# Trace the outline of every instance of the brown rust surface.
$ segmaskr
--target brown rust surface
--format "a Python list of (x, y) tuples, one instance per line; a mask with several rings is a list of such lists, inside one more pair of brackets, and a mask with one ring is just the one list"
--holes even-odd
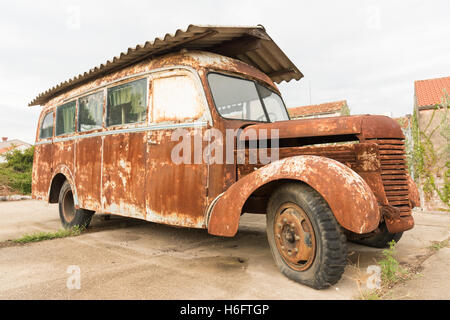
[(116, 213), (139, 218), (145, 219), (145, 181), (146, 153), (147, 141), (145, 132), (135, 132), (110, 135), (104, 136), (103, 147), (103, 164), (102, 187), (103, 192), (102, 199), (103, 211), (107, 213)]
[[(381, 177), (381, 171), (378, 148), (378, 145), (371, 143), (361, 143), (357, 144), (337, 145), (326, 146), (304, 147), (289, 147), (279, 148), (277, 151), (280, 159), (298, 155), (314, 155), (329, 158), (341, 162), (359, 174), (368, 184), (380, 203), (387, 204), (387, 201)], [(239, 179), (265, 165), (260, 163), (250, 164), (249, 159), (250, 150), (246, 149), (243, 156), (246, 163), (237, 165), (238, 177)], [(270, 156), (272, 152), (276, 152), (272, 149), (259, 149)], [(237, 156), (240, 151), (236, 151)]]
[(327, 136), (350, 135), (358, 135), (360, 141), (364, 141), (365, 139), (380, 138), (388, 139), (392, 138), (399, 139), (405, 139), (400, 126), (396, 121), (386, 116), (370, 115), (360, 115), (356, 116), (332, 117), (325, 118), (292, 120), (269, 123), (256, 124), (246, 127), (243, 131), (241, 137), (248, 141), (248, 130), (257, 130), (264, 129), (268, 130), (268, 136), (270, 139), (270, 129), (279, 129), (279, 138), (289, 138), (310, 137)]
[(33, 199), (48, 200), (48, 193), (51, 182), (52, 175), (53, 171), (53, 144), (42, 144), (35, 146), (34, 157), (33, 161), (32, 182), (32, 195)]
[[(172, 151), (179, 141), (171, 141), (171, 135), (173, 130), (156, 130), (149, 133), (149, 139), (153, 142), (148, 144), (146, 189), (147, 213), (147, 220), (163, 223), (188, 227), (205, 228), (204, 214), (207, 203), (206, 191), (207, 185), (207, 166), (203, 161), (198, 164), (194, 163), (195, 156), (194, 151), (194, 139), (191, 139), (191, 151), (190, 155), (191, 163), (174, 164), (171, 157)], [(195, 133), (201, 137), (203, 130), (199, 129), (188, 129), (189, 135), (193, 137)], [(202, 142), (204, 147), (206, 142)]]
[(339, 162), (326, 158), (314, 156), (295, 156), (276, 161), (261, 168), (239, 180), (229, 188), (219, 200), (212, 210), (208, 226), (208, 232), (216, 235), (233, 236), (237, 231), (238, 224), (243, 205), (249, 196), (259, 187), (271, 181), (282, 179), (291, 179), (305, 182), (321, 194), (330, 207), (340, 225), (353, 232), (361, 234), (371, 232), (378, 226), (380, 215), (376, 198), (365, 181), (353, 171)]
[(90, 138), (79, 139), (76, 141), (75, 156), (75, 183), (77, 187), (78, 197), (80, 207), (95, 211), (101, 211), (101, 175), (102, 153), (102, 137), (88, 137)]

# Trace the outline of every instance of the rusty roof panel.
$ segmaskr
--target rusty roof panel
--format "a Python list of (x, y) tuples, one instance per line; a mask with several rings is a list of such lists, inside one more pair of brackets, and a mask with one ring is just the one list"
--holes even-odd
[(155, 38), (153, 42), (148, 41), (144, 44), (131, 48), (103, 64), (73, 78), (61, 83), (38, 95), (29, 105), (43, 105), (54, 97), (100, 76), (111, 73), (138, 62), (168, 53), (184, 49), (209, 51), (240, 60), (259, 69), (268, 75), (272, 81), (279, 83), (283, 81), (299, 80), (304, 76), (269, 36), (262, 25), (249, 27), (237, 26), (233, 27), (215, 26), (203, 26), (189, 25), (187, 29), (183, 30), (178, 29), (174, 34), (167, 34), (162, 38)]

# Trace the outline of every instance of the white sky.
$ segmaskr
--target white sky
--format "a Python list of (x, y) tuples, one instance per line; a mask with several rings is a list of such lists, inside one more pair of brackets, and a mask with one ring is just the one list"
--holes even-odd
[(281, 0), (235, 1), (169, 1), (83, 1), (77, 0), (41, 1), (3, 1), (0, 5), (0, 135), (33, 143), (40, 107), (27, 107), (28, 103), (37, 95), (55, 85), (104, 62), (128, 48), (193, 24), (248, 25), (263, 24), (269, 34), (306, 77), (279, 85), (287, 106), (291, 107), (346, 99), (353, 114), (390, 112), (397, 117), (412, 112), (415, 80), (450, 76), (450, 0), (378, 1), (371, 0), (333, 1), (285, 1)]

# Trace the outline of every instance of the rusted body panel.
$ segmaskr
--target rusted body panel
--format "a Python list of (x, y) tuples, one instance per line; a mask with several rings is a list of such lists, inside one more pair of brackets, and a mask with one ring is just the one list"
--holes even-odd
[[(190, 119), (172, 118), (164, 115), (154, 114), (152, 106), (152, 87), (149, 86), (149, 108), (146, 122), (141, 124), (132, 124), (105, 128), (84, 133), (78, 133), (54, 138), (54, 142), (37, 140), (37, 150), (44, 149), (51, 160), (47, 167), (43, 158), (36, 157), (35, 174), (33, 196), (50, 201), (51, 185), (51, 178), (56, 176), (55, 168), (59, 165), (63, 165), (77, 197), (77, 205), (82, 208), (107, 213), (114, 213), (164, 223), (189, 227), (206, 228), (205, 213), (210, 198), (215, 196), (208, 193), (207, 186), (219, 186), (216, 192), (221, 193), (226, 185), (218, 184), (208, 176), (209, 167), (205, 164), (173, 165), (171, 158), (171, 151), (176, 143), (169, 140), (174, 128), (164, 129)], [(277, 91), (276, 86), (267, 76), (254, 68), (239, 61), (209, 53), (195, 52), (183, 52), (145, 61), (101, 78), (52, 99), (44, 106), (43, 114), (66, 102), (83, 95), (101, 90), (105, 86), (112, 83), (116, 85), (133, 80), (136, 74), (140, 79), (149, 71), (152, 78), (191, 74), (198, 72), (198, 77), (196, 102), (199, 112), (192, 118), (200, 118), (210, 124), (219, 120), (218, 115), (211, 112), (204, 113), (209, 107), (204, 91), (206, 70), (224, 71), (238, 74), (247, 73), (248, 77), (265, 83)], [(198, 131), (201, 137), (206, 127), (185, 129), (191, 132)], [(227, 184), (232, 184), (236, 177), (227, 174), (229, 178)], [(152, 128), (148, 125), (162, 125), (162, 129)], [(236, 171), (229, 165), (225, 171), (230, 172)], [(202, 140), (203, 148), (208, 143)], [(104, 127), (106, 114), (103, 117)], [(187, 189), (186, 184), (193, 187)]]
[(296, 156), (273, 162), (245, 176), (230, 187), (218, 200), (211, 211), (208, 226), (208, 232), (216, 235), (227, 236), (233, 236), (237, 231), (238, 222), (244, 204), (248, 198), (255, 190), (272, 181), (283, 179), (296, 180), (306, 183), (322, 195), (329, 205), (337, 220), (343, 227), (356, 233), (367, 233), (372, 231), (378, 226), (380, 219), (380, 213), (376, 198), (367, 183), (353, 171), (344, 165), (332, 159), (307, 155), (309, 156)]
[(147, 141), (145, 132), (133, 132), (108, 135), (103, 138), (103, 158), (102, 181), (102, 210), (107, 213), (122, 214), (132, 217), (145, 219), (145, 211), (146, 153), (146, 145)]
[[(356, 116), (287, 121), (268, 124), (258, 124), (245, 127), (239, 140), (249, 140), (247, 132), (253, 130), (267, 130), (270, 139), (270, 130), (280, 127), (279, 133), (281, 144), (302, 146), (314, 143), (325, 143), (336, 137), (344, 136), (348, 139), (360, 143), (345, 147), (337, 146), (291, 147), (279, 149), (280, 158), (297, 154), (311, 154), (333, 158), (343, 163), (359, 174), (370, 186), (376, 196), (382, 212), (387, 215), (386, 223), (390, 232), (398, 232), (407, 230), (412, 228), (414, 224), (411, 215), (410, 193), (414, 196), (413, 188), (408, 186), (413, 182), (408, 180), (408, 176), (406, 172), (406, 160), (404, 144), (404, 135), (398, 123), (389, 117), (364, 115), (365, 116)], [(238, 171), (243, 175), (255, 169), (250, 166), (242, 166)], [(395, 219), (393, 219), (391, 212), (395, 212)], [(368, 148), (363, 153), (361, 148)], [(283, 143), (283, 139), (289, 143)]]
[(51, 185), (53, 173), (53, 146), (50, 142), (50, 144), (35, 145), (33, 165), (32, 178), (32, 194), (34, 199), (43, 200), (48, 201), (48, 197), (49, 187)]
[[(205, 228), (205, 222), (204, 215), (207, 205), (207, 182), (208, 166), (202, 162), (187, 164), (181, 163), (176, 165), (172, 163), (171, 153), (178, 141), (171, 141), (172, 129), (149, 132), (149, 138), (152, 142), (148, 144), (147, 170), (146, 187), (147, 220), (168, 224), (199, 228)], [(188, 135), (192, 137), (196, 135), (201, 139), (204, 128), (188, 128)], [(194, 161), (194, 145), (195, 141), (193, 137), (191, 144), (191, 151), (190, 158)], [(204, 146), (206, 142), (201, 142)]]
[(290, 138), (323, 137), (330, 136), (357, 135), (360, 141), (373, 138), (382, 138), (387, 139), (391, 138), (400, 139), (404, 139), (403, 133), (399, 124), (389, 117), (374, 115), (358, 115), (356, 116), (348, 116), (298, 120), (281, 121), (272, 123), (262, 123), (246, 127), (241, 134), (242, 139), (248, 140), (248, 131), (253, 130), (258, 131), (263, 129), (268, 131), (268, 138), (270, 138), (270, 133), (272, 129), (279, 129), (279, 138), (286, 139)]
[[(79, 204), (83, 208), (88, 208), (95, 211), (102, 211), (101, 200), (101, 185), (102, 155), (102, 137), (88, 137), (76, 140), (75, 153), (75, 186), (77, 187)], [(89, 180), (89, 184), (85, 182)]]

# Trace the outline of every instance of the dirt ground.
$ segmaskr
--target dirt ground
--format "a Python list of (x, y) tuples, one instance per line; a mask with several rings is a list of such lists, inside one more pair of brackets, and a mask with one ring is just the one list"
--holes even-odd
[[(0, 202), (0, 299), (356, 299), (360, 298), (359, 286), (364, 289), (368, 278), (367, 267), (375, 264), (375, 260), (381, 258), (381, 250), (349, 243), (349, 263), (341, 280), (331, 288), (318, 291), (291, 281), (280, 273), (271, 256), (265, 233), (265, 215), (246, 215), (242, 217), (238, 234), (233, 238), (222, 238), (210, 235), (204, 230), (176, 228), (123, 217), (113, 216), (108, 221), (101, 215), (95, 215), (89, 231), (79, 236), (19, 245), (9, 242), (25, 234), (41, 231), (55, 231), (61, 228), (57, 206), (31, 200)], [(427, 258), (432, 241), (443, 241), (450, 236), (450, 214), (415, 212), (416, 227), (405, 233), (397, 246), (397, 259), (403, 264), (420, 264), (420, 273), (411, 280), (392, 289), (388, 296), (393, 299), (450, 299), (450, 248), (444, 248)], [(79, 282), (72, 277), (79, 273)]]

